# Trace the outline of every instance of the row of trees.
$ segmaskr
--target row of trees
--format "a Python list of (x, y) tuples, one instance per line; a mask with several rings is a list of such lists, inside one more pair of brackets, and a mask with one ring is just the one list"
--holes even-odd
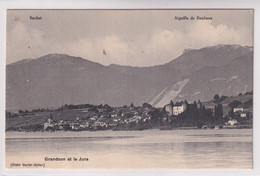
[(6, 110), (6, 117), (8, 118), (12, 118), (20, 116), (30, 115), (34, 115), (36, 113), (43, 112), (47, 112), (51, 111), (47, 108), (46, 109), (44, 108), (40, 109), (40, 108), (38, 109), (34, 109), (30, 111), (31, 110), (18, 110), (18, 113), (13, 113), (9, 111)]

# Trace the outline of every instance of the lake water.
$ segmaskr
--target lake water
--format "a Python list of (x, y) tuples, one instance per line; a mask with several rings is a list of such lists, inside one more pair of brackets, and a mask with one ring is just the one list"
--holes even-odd
[[(154, 169), (158, 168), (165, 169), (193, 169), (197, 168), (201, 169), (210, 168), (252, 168), (253, 149), (252, 138), (252, 129), (222, 129), (218, 130), (170, 130), (164, 131), (156, 130), (134, 131), (96, 131), (92, 132), (88, 131), (80, 132), (11, 132), (6, 133), (6, 168), (23, 169), (62, 168), (96, 169), (98, 168), (111, 169)], [(65, 161), (45, 161), (45, 157), (52, 158), (65, 158)], [(85, 158), (85, 161), (79, 161), (80, 158)], [(13, 164), (22, 164), (20, 166)], [(77, 161), (73, 160), (77, 157)], [(40, 165), (33, 165), (35, 163)]]

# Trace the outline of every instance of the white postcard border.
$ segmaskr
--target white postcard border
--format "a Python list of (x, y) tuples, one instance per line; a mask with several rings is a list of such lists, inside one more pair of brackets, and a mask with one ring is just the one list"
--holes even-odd
[[(260, 113), (259, 105), (260, 107), (260, 80), (258, 79), (260, 75), (260, 63), (259, 59), (260, 45), (260, 35), (258, 31), (260, 31), (260, 1), (254, 0), (225, 0), (212, 1), (200, 0), (187, 0), (183, 1), (171, 0), (151, 1), (141, 0), (137, 1), (103, 0), (89, 0), (85, 1), (81, 0), (47, 0), (43, 1), (37, 0), (28, 0), (24, 1), (15, 0), (9, 1), (0, 1), (0, 59), (0, 77), (1, 81), (0, 92), (1, 97), (0, 100), (0, 125), (0, 175), (58, 175), (114, 175), (147, 175), (151, 176), (160, 175), (215, 175), (236, 175), (240, 176), (245, 175), (260, 175), (260, 145), (259, 141), (260, 129), (260, 118), (256, 115)], [(221, 170), (217, 169), (211, 170), (134, 170), (58, 170), (11, 170), (5, 169), (4, 159), (5, 153), (4, 147), (5, 141), (5, 69), (6, 47), (6, 9), (193, 9), (191, 8), (200, 9), (210, 8), (217, 9), (224, 9), (222, 8), (231, 9), (238, 8), (242, 9), (245, 8), (254, 9), (254, 58), (254, 122), (253, 136), (254, 140), (253, 144), (254, 148), (253, 153), (253, 165), (254, 169), (229, 169)]]

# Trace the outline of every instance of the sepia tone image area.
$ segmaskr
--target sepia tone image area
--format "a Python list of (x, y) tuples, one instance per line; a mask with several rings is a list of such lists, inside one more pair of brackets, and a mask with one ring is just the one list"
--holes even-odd
[(254, 12), (252, 9), (178, 10), (7, 10), (6, 65), (5, 167), (9, 169), (228, 169), (251, 169), (253, 165), (253, 39)]

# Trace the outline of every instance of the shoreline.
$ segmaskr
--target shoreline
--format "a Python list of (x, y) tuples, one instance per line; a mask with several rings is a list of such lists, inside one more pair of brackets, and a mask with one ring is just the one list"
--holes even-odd
[[(22, 134), (54, 134), (63, 133), (61, 134), (68, 133), (88, 133), (90, 134), (108, 132), (115, 132), (113, 133), (122, 132), (127, 132), (134, 133), (139, 132), (158, 131), (188, 131), (192, 130), (197, 131), (214, 131), (233, 130), (253, 130), (253, 128), (249, 128), (231, 127), (227, 127), (218, 129), (210, 128), (204, 128), (204, 129), (192, 127), (177, 127), (179, 128), (165, 129), (155, 128), (151, 129), (139, 130), (111, 130), (113, 129), (104, 130), (88, 131), (90, 130), (74, 131), (51, 131), (53, 132), (47, 131), (6, 131), (5, 134), (15, 134), (13, 133)], [(8, 136), (4, 136), (7, 138), (8, 138)]]
[(220, 126), (222, 125), (217, 125), (215, 126), (206, 126), (202, 128), (194, 127), (179, 127), (163, 126), (156, 128), (135, 129), (106, 129), (88, 130), (70, 130), (64, 131), (66, 130), (48, 131), (21, 131), (11, 130), (5, 131), (5, 133), (16, 132), (24, 132), (28, 133), (43, 132), (51, 133), (58, 132), (82, 132), (87, 131), (91, 132), (104, 131), (139, 131), (156, 130), (164, 131), (179, 130), (213, 130), (230, 129), (253, 129), (253, 125), (226, 125)]

